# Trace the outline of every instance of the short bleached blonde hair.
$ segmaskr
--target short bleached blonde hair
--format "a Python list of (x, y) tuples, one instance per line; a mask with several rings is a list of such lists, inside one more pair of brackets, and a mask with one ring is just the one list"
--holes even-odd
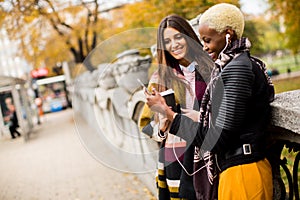
[(240, 9), (234, 5), (226, 3), (221, 3), (213, 6), (206, 10), (200, 17), (199, 21), (199, 25), (203, 25), (205, 24), (210, 28), (215, 30), (219, 33), (221, 33), (227, 30), (228, 29), (232, 29), (236, 34), (238, 38), (241, 38), (244, 30), (244, 16)]

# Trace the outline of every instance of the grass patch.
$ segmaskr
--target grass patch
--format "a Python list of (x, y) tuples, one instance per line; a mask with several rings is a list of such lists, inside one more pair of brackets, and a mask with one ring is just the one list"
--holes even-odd
[(273, 82), (275, 89), (275, 93), (279, 93), (294, 90), (296, 90), (300, 89), (300, 77), (291, 77), (293, 78), (289, 78), (280, 80), (273, 80)]
[[(284, 147), (281, 154), (281, 159), (286, 158), (287, 163), (286, 164), (287, 167), (291, 173), (291, 176), (293, 176), (293, 171), (294, 161), (296, 156), (298, 152), (290, 151), (289, 153), (289, 149), (285, 147)], [(286, 191), (288, 195), (289, 190), (288, 185), (288, 180), (287, 176), (285, 172), (281, 167), (280, 170), (280, 171), (282, 179), (286, 187)], [(300, 165), (298, 168), (298, 186), (300, 183)], [(296, 198), (291, 198), (294, 199)], [(294, 194), (295, 196), (295, 193)]]

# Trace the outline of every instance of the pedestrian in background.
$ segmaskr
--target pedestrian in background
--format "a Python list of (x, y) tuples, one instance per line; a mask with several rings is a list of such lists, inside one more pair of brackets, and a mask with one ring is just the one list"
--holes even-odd
[(7, 111), (6, 116), (4, 118), (5, 122), (8, 124), (10, 133), (11, 134), (11, 138), (14, 139), (16, 138), (15, 134), (20, 137), (21, 136), (20, 131), (19, 133), (17, 129), (19, 126), (18, 119), (17, 117), (16, 110), (11, 98), (9, 97), (5, 99), (6, 106), (8, 110)]

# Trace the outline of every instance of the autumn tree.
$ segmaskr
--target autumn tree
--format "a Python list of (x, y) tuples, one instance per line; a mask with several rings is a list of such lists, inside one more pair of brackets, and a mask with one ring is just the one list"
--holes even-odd
[(259, 55), (264, 53), (263, 41), (264, 41), (265, 36), (263, 31), (267, 28), (261, 25), (264, 20), (260, 21), (258, 21), (254, 19), (247, 19), (249, 20), (245, 20), (245, 26), (243, 36), (249, 38), (249, 39), (251, 43), (251, 53), (255, 55)]
[[(286, 47), (291, 50), (294, 55), (295, 55), (299, 52), (300, 48), (300, 39), (299, 35), (300, 29), (300, 17), (299, 13), (300, 7), (300, 2), (296, 0), (290, 0), (286, 1), (278, 0), (268, 0), (271, 6), (272, 13), (273, 12), (276, 16), (279, 21), (283, 19), (284, 29), (284, 36), (286, 43)], [(297, 60), (294, 61), (296, 61), (297, 64)], [(296, 59), (296, 55), (295, 58)]]
[[(61, 62), (66, 60), (70, 60), (70, 54), (73, 55), (73, 60), (77, 63), (82, 63), (91, 50), (94, 49), (100, 36), (100, 30), (104, 28), (106, 21), (103, 19), (99, 19), (99, 4), (96, 0), (84, 1), (86, 0), (71, 1), (49, 0), (0, 0), (0, 7), (1, 11), (0, 20), (2, 19), (2, 27), (6, 29), (11, 40), (16, 40), (20, 41), (19, 53), (36, 68), (44, 64), (54, 66), (57, 62)], [(88, 70), (92, 71), (95, 67), (87, 62), (85, 66)]]
[[(21, 55), (36, 68), (43, 65), (50, 66), (54, 66), (59, 62), (67, 60), (71, 60), (71, 55), (76, 64), (80, 64), (84, 61), (84, 66), (91, 71), (95, 69), (97, 62), (87, 59), (90, 52), (101, 42), (106, 40), (116, 34), (136, 28), (157, 27), (162, 18), (169, 14), (174, 13), (178, 14), (189, 20), (195, 17), (214, 4), (222, 2), (227, 2), (239, 6), (239, 0), (234, 0), (194, 1), (188, 0), (184, 1), (170, 0), (151, 0), (137, 1), (119, 8), (110, 14), (111, 18), (105, 18), (99, 15), (100, 6), (98, 0), (75, 0), (71, 1), (51, 0), (0, 0), (0, 23), (7, 31), (11, 39), (20, 41), (20, 47), (18, 47)], [(119, 42), (122, 46), (116, 46), (118, 42), (113, 45), (108, 45), (108, 48), (113, 46), (116, 53), (127, 48), (131, 48), (130, 42), (142, 43), (144, 41), (155, 42), (153, 35), (151, 30), (151, 35), (137, 33), (145, 37), (139, 37), (133, 34), (129, 35), (128, 38), (121, 38), (125, 41)], [(95, 54), (98, 58), (108, 52), (102, 52)]]
[[(188, 1), (166, 0), (145, 0), (131, 4), (127, 4), (123, 10), (124, 20), (124, 24), (123, 29), (126, 29), (140, 27), (157, 27), (159, 23), (163, 18), (169, 14), (175, 13), (189, 20), (196, 17), (210, 7), (218, 3), (224, 2), (233, 4), (239, 7), (240, 5), (238, 0), (224, 1), (217, 0), (211, 1)], [(262, 27), (258, 28), (260, 23), (246, 16), (246, 20), (245, 27), (244, 36), (249, 37), (253, 44), (252, 49), (253, 54), (259, 54), (263, 53), (263, 47), (262, 43), (263, 39), (263, 33), (264, 29)]]
[(245, 31), (245, 36), (249, 37), (252, 44), (252, 48), (251, 49), (252, 53), (256, 54), (256, 55), (260, 56), (264, 54), (273, 54), (279, 49), (283, 49), (284, 45), (282, 41), (284, 41), (284, 37), (283, 36), (280, 32), (280, 28), (279, 24), (276, 20), (275, 21), (273, 16), (271, 16), (267, 18), (263, 15), (261, 16), (256, 16), (250, 20), (246, 20)]
[(223, 2), (231, 3), (239, 6), (239, 0), (230, 0), (224, 1), (220, 0), (206, 1), (201, 1), (187, 0), (183, 1), (173, 0), (145, 0), (143, 1), (139, 1), (135, 3), (126, 5), (124, 11), (123, 15), (124, 21), (124, 29), (140, 27), (157, 27), (162, 18), (170, 14), (174, 13), (179, 15), (189, 20), (195, 17), (201, 13), (209, 7), (215, 4)]

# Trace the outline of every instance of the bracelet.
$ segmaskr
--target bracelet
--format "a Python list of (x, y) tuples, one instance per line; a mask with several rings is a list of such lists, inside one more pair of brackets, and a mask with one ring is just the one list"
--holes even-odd
[(162, 130), (159, 130), (158, 135), (160, 138), (165, 139), (167, 134), (167, 132), (163, 132)]
[(173, 116), (173, 120), (174, 120), (178, 113), (174, 113)]

